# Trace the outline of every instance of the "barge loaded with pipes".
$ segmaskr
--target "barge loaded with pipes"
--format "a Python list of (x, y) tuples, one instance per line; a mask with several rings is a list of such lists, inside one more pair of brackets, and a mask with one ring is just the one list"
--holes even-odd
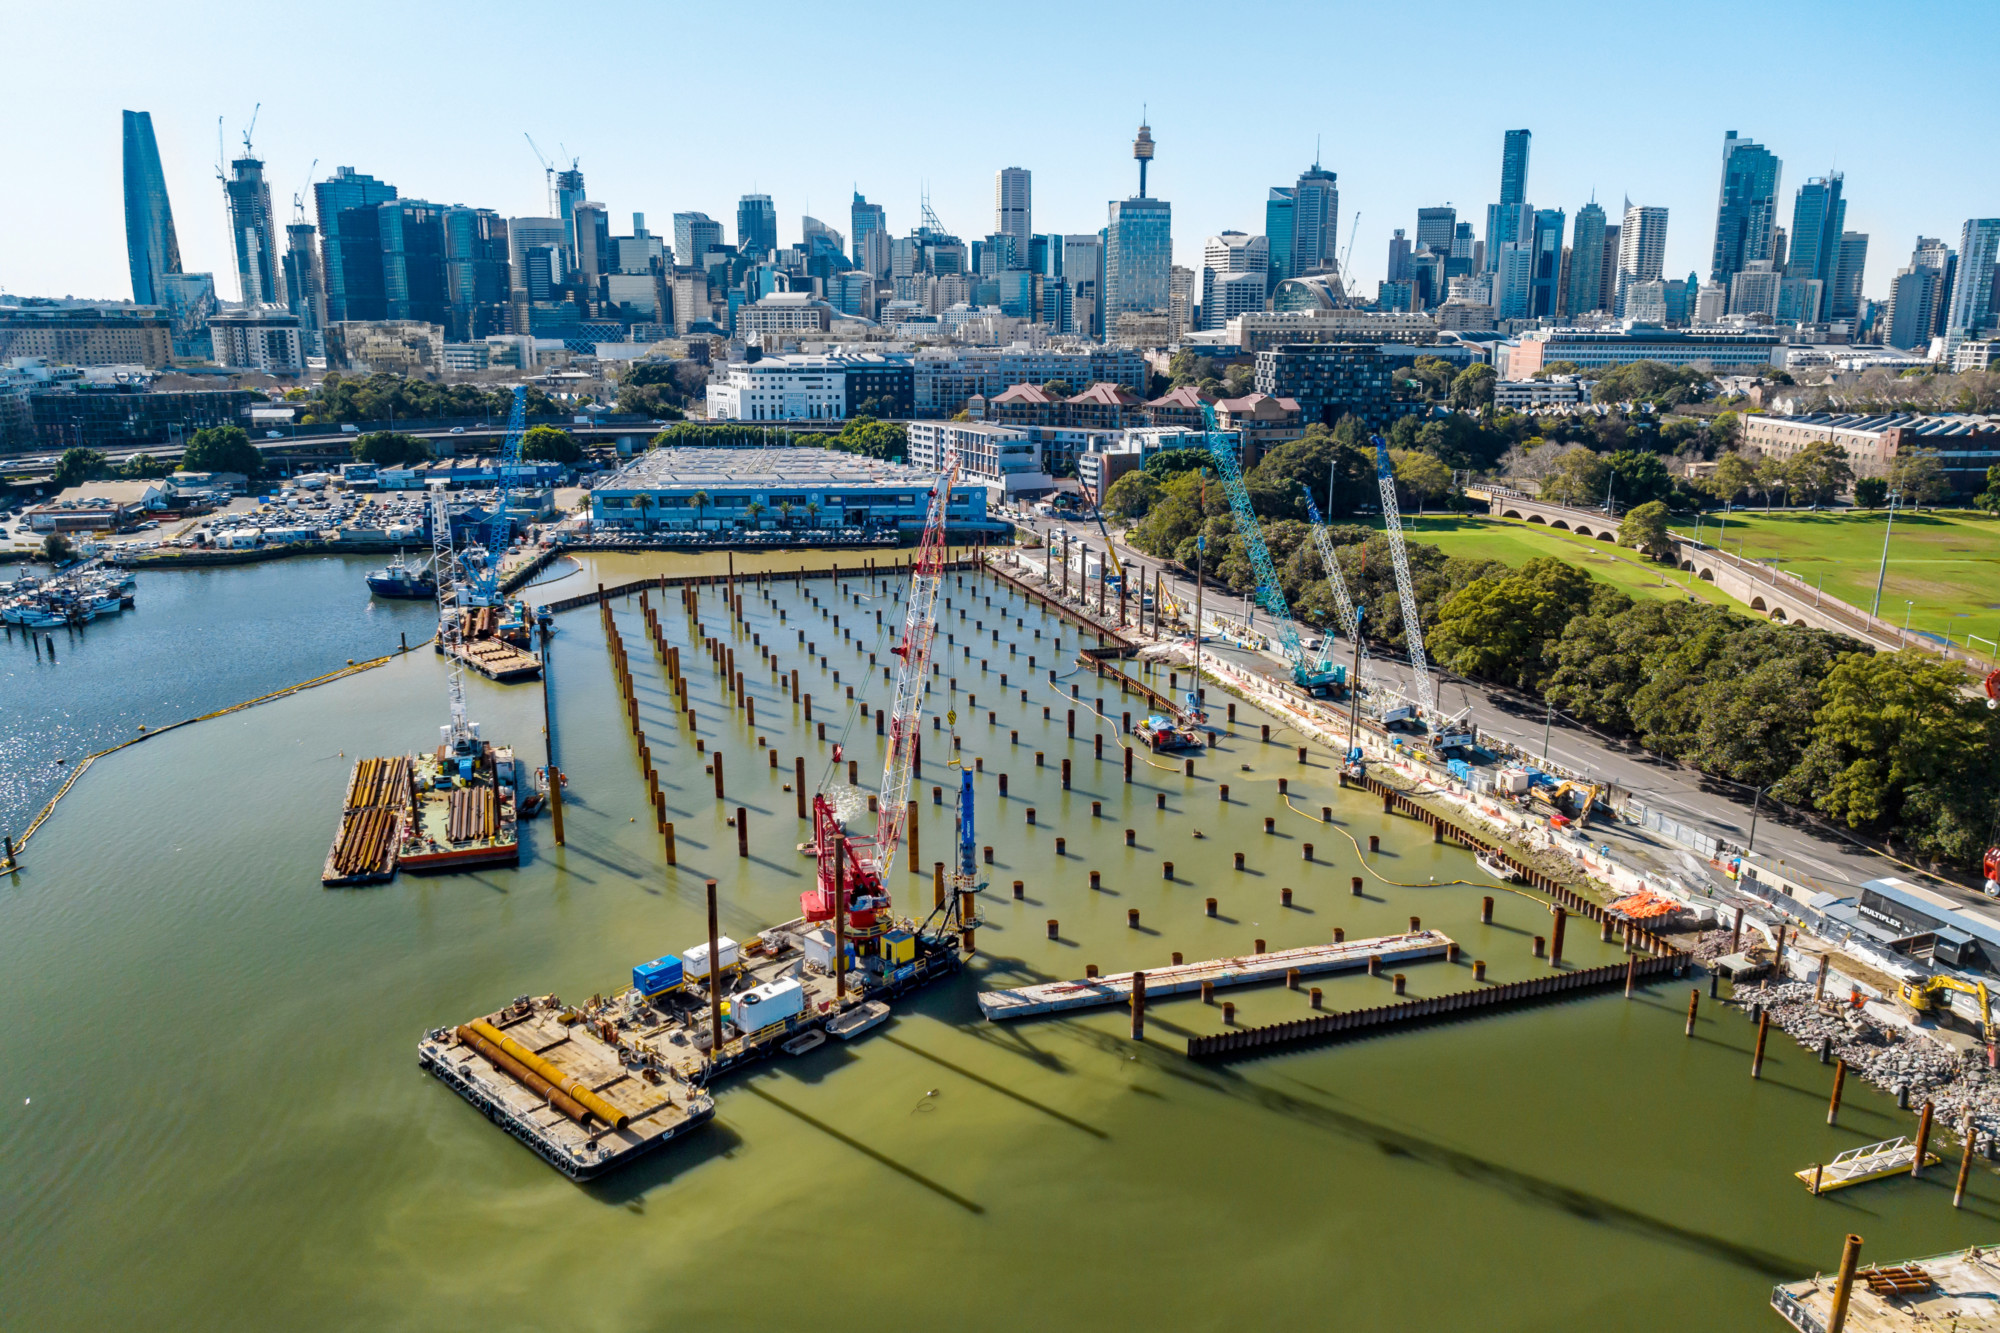
[(519, 863), (519, 804), (516, 765), (513, 750), (481, 741), (476, 723), (470, 723), (463, 738), (454, 738), (449, 727), (436, 750), (427, 754), (366, 758), (358, 760), (350, 776), (335, 837), (322, 871), (323, 886), (350, 887), (387, 882), (401, 868), (415, 873), (451, 871)]
[[(921, 921), (896, 914), (886, 885), (906, 831), (907, 805), (944, 561), (944, 506), (957, 473), (955, 460), (934, 486), (922, 548), (912, 571), (897, 672), (893, 723), (872, 835), (849, 835), (847, 824), (861, 817), (866, 795), (852, 787), (814, 793), (811, 810), (815, 886), (800, 895), (800, 915), (742, 944), (718, 933), (716, 880), (707, 880), (707, 939), (632, 967), (630, 987), (571, 1006), (553, 995), (527, 996), (462, 1024), (431, 1029), (418, 1043), (419, 1064), (569, 1178), (583, 1180), (632, 1161), (712, 1117), (714, 1080), (779, 1051), (801, 1055), (832, 1037), (849, 1040), (888, 1018), (893, 999), (957, 970), (975, 945), (977, 879), (971, 773), (961, 773), (959, 860), (948, 891), (940, 877), (931, 913)], [(462, 699), (454, 685), (454, 724), (462, 722)]]

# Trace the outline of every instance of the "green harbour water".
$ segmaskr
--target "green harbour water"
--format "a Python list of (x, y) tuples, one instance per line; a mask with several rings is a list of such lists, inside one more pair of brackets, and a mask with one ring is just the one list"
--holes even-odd
[[(1755, 1029), (1699, 981), (1617, 992), (1227, 1062), (1189, 1062), (1185, 1036), (1222, 1030), (1221, 1006), (1173, 998), (1149, 1005), (1146, 1041), (1121, 1010), (990, 1024), (979, 990), (1402, 930), (1414, 914), (1463, 946), (1461, 962), (1404, 968), (1413, 998), (1543, 974), (1547, 912), (1523, 894), (1432, 881), (1483, 880), (1466, 852), (1340, 788), (1326, 751), (1300, 766), (1287, 733), (1240, 705), (1237, 723), (1191, 778), (1143, 762), (1121, 782), (1116, 743), (1092, 760), (1093, 717), (1066, 694), (1143, 712), (1085, 673), (1074, 674), (1074, 631), (988, 581), (948, 579), (918, 786), (921, 873), (891, 877), (901, 910), (928, 908), (930, 862), (947, 857), (957, 770), (932, 725), (949, 707), (978, 778), (979, 843), (995, 847), (977, 955), (854, 1044), (772, 1061), (719, 1086), (715, 1121), (691, 1137), (599, 1182), (577, 1185), (556, 1173), (416, 1066), (425, 1029), (466, 1019), (529, 991), (578, 998), (627, 985), (630, 968), (704, 935), (703, 878), (718, 879), (724, 933), (740, 938), (796, 915), (811, 863), (796, 852), (792, 756), (816, 779), (843, 727), (846, 684), (887, 703), (873, 618), (897, 622), (901, 602), (861, 579), (843, 603), (829, 580), (744, 587), (752, 627), (813, 694), (828, 742), (779, 694), (744, 631), (733, 640), (757, 702), (757, 732), (722, 703), (675, 593), (655, 597), (670, 639), (682, 645), (699, 732), (675, 720), (634, 600), (614, 603), (676, 828), (679, 865), (669, 870), (647, 807), (593, 607), (559, 616), (553, 655), (554, 746), (570, 780), (565, 848), (545, 817), (525, 831), (520, 869), (324, 891), (318, 882), (350, 764), (434, 744), (445, 671), (430, 651), (261, 707), (183, 728), (98, 763), (0, 882), (0, 1328), (566, 1329), (705, 1327), (1770, 1329), (1772, 1284), (1834, 1267), (1848, 1231), (1867, 1237), (1866, 1259), (1904, 1259), (2000, 1238), (2000, 1181), (1981, 1165), (1963, 1211), (1948, 1206), (1957, 1144), (1923, 1181), (1896, 1180), (1813, 1199), (1790, 1173), (1853, 1145), (1912, 1131), (1891, 1099), (1851, 1080), (1839, 1129), (1824, 1124), (1830, 1070), (1774, 1032), (1761, 1081), (1747, 1077)], [(468, 679), (485, 735), (543, 762), (542, 691)], [(662, 555), (595, 556), (534, 594), (542, 600), (698, 563)], [(1223, 993), (1247, 1025), (1308, 1015), (1305, 993), (1277, 985)], [(1388, 1002), (1387, 979), (1343, 974), (1313, 979), (1331, 1010)], [(1565, 961), (1579, 968), (1623, 958), (1573, 921)], [(879, 781), (883, 743), (856, 719), (845, 754)], [(1360, 899), (1345, 832), (1383, 845)], [(730, 798), (717, 803), (692, 741), (720, 749)], [(725, 817), (750, 813), (751, 856), (740, 859)], [(1704, 987), (1700, 1025), (1682, 1036), (1689, 985)], [(702, 595), (711, 633), (729, 633), (712, 588)], [(823, 672), (796, 642), (803, 628), (830, 664)]]

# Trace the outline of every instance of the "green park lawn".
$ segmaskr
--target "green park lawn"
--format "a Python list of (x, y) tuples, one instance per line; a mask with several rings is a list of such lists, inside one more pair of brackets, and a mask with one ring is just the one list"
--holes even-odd
[[(1907, 613), (1911, 629), (1965, 644), (1968, 632), (1979, 637), (1974, 651), (1992, 655), (1989, 641), (2000, 637), (2000, 520), (1972, 512), (1899, 513), (1891, 535), (1879, 615), (1900, 625)], [(1703, 541), (1753, 560), (1767, 560), (1865, 611), (1872, 605), (1886, 522), (1883, 511), (1736, 513), (1703, 515), (1698, 534)], [(1635, 597), (1689, 595), (1742, 608), (1712, 587), (1615, 545), (1523, 522), (1480, 517), (1450, 516), (1405, 519), (1411, 538), (1436, 545), (1450, 555), (1482, 556), (1517, 565), (1537, 556), (1555, 556), (1577, 564)], [(1693, 522), (1675, 521), (1676, 532), (1695, 537)]]
[(1437, 546), (1448, 555), (1494, 559), (1517, 567), (1536, 557), (1552, 556), (1579, 566), (1635, 598), (1693, 596), (1722, 605), (1739, 605), (1709, 584), (1614, 544), (1519, 521), (1467, 516), (1405, 517), (1405, 526), (1409, 539)]
[[(2000, 636), (2000, 520), (1975, 511), (1898, 513), (1891, 534), (1878, 614), (1890, 621), (1935, 636), (1950, 636), (1963, 646), (1968, 632), (1986, 641), (1973, 647), (1991, 654), (1990, 641)], [(1887, 523), (1886, 511), (1796, 512), (1741, 512), (1703, 516), (1699, 537), (1705, 542), (1754, 560), (1773, 560), (1780, 567), (1866, 611), (1873, 606)], [(1692, 526), (1676, 523), (1677, 531), (1693, 536)]]

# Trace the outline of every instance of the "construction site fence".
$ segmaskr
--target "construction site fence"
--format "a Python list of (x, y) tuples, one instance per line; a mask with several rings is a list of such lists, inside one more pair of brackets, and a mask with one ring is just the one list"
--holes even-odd
[[(824, 578), (863, 577), (873, 575), (902, 575), (908, 572), (911, 561), (898, 560), (887, 564), (836, 565), (818, 569), (801, 566), (796, 570), (748, 571), (736, 574), (660, 575), (603, 588), (545, 604), (542, 609), (554, 614), (606, 602), (645, 591), (662, 590), (672, 587), (796, 581)], [(944, 561), (942, 568), (945, 572), (982, 570), (984, 566), (977, 557), (967, 556)]]
[(1635, 800), (1627, 800), (1622, 808), (1626, 817), (1639, 826), (1659, 833), (1677, 844), (1693, 851), (1706, 860), (1714, 860), (1721, 854), (1722, 844), (1719, 839), (1648, 808)]
[(1190, 1058), (1211, 1058), (1307, 1040), (1323, 1040), (1397, 1025), (1509, 1006), (1635, 980), (1680, 974), (1687, 967), (1685, 956), (1677, 954), (1632, 957), (1627, 963), (1561, 973), (1374, 1008), (1333, 1013), (1311, 1018), (1187, 1039), (1187, 1053)]

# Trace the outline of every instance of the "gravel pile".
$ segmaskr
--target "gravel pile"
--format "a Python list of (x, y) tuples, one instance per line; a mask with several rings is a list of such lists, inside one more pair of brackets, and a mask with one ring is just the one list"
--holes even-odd
[(1958, 1052), (1936, 1041), (1914, 1037), (1903, 1029), (1883, 1026), (1857, 1010), (1830, 1013), (1814, 1003), (1812, 986), (1799, 980), (1737, 989), (1733, 1001), (1749, 1011), (1760, 1005), (1773, 1021), (1807, 1050), (1817, 1052), (1822, 1040), (1831, 1039), (1832, 1057), (1845, 1061), (1850, 1072), (1890, 1094), (1907, 1085), (1911, 1107), (1932, 1101), (1936, 1125), (1956, 1135), (1967, 1106), (1971, 1108), (1975, 1127), (1991, 1154), (1995, 1137), (2000, 1135), (2000, 1075), (1987, 1068), (1982, 1051)]

